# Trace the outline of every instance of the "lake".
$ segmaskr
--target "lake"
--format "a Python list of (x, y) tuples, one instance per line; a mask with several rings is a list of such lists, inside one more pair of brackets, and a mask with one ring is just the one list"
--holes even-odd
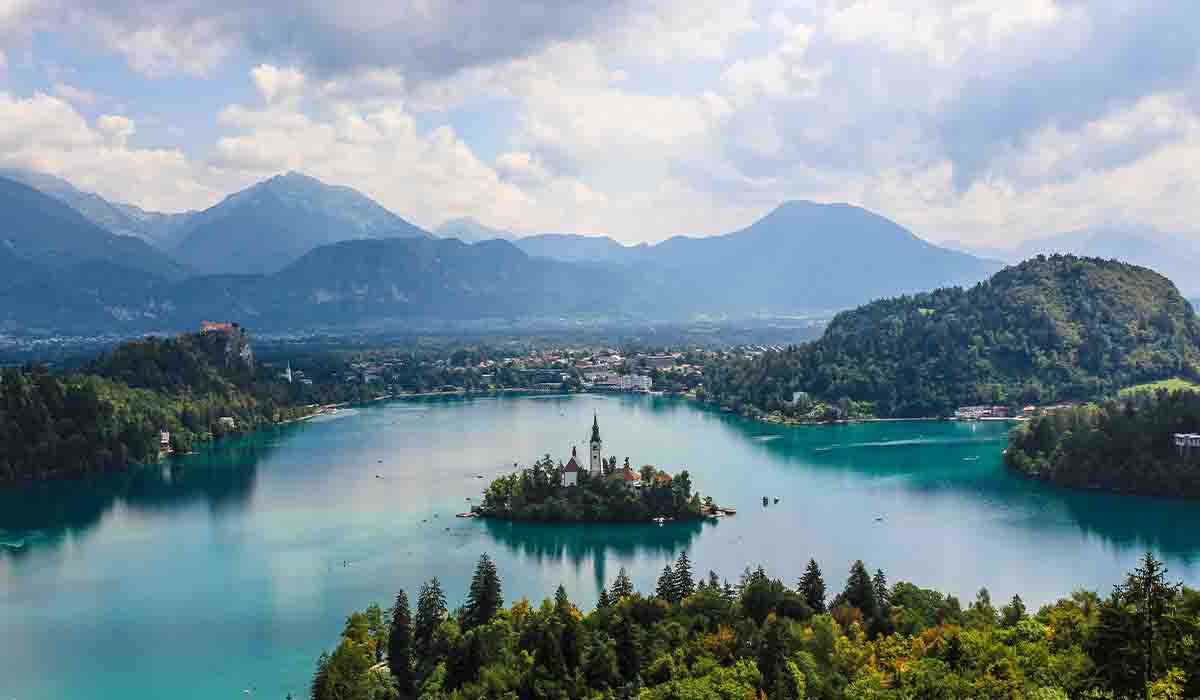
[[(374, 601), (386, 607), (403, 586), (413, 601), (422, 581), (440, 576), (452, 606), (461, 603), (477, 556), (490, 552), (503, 579), (506, 600), (547, 597), (562, 582), (574, 600), (589, 605), (624, 565), (641, 591), (650, 592), (663, 565), (687, 548), (699, 575), (713, 569), (731, 581), (756, 563), (793, 585), (811, 556), (821, 563), (831, 592), (839, 590), (853, 559), (885, 570), (890, 581), (905, 580), (957, 594), (966, 602), (984, 585), (998, 604), (1018, 591), (1031, 607), (1085, 586), (1106, 593), (1149, 547), (1166, 561), (1172, 578), (1200, 584), (1200, 507), (1182, 502), (1069, 491), (1008, 475), (1000, 464), (1008, 424), (916, 422), (794, 427), (759, 424), (680, 400), (655, 396), (588, 396), (409, 400), (369, 406), (224, 442), (191, 456), (105, 478), (0, 492), (0, 700), (192, 699), (305, 697), (317, 654), (334, 644), (347, 614)], [(574, 443), (584, 455), (594, 412), (599, 418), (605, 454), (692, 473), (696, 488), (739, 511), (721, 522), (559, 526), (456, 519), (494, 476), (548, 452), (565, 461)], [(781, 500), (763, 508), (763, 495)]]

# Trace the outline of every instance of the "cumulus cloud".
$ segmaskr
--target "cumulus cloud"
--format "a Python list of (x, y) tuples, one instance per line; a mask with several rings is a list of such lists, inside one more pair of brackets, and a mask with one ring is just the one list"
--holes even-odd
[(118, 201), (132, 200), (147, 207), (169, 210), (185, 209), (201, 201), (211, 203), (228, 183), (200, 170), (179, 149), (151, 149), (130, 147), (127, 140), (136, 127), (132, 120), (118, 115), (104, 115), (92, 123), (63, 98), (42, 94), (22, 98), (0, 91), (0, 162), (6, 166), (26, 168), (62, 176), (81, 188)]
[(303, 88), (305, 80), (304, 74), (295, 68), (281, 68), (268, 64), (262, 64), (251, 70), (251, 77), (260, 93), (266, 102), (271, 103), (297, 97)]
[(66, 84), (59, 82), (53, 86), (54, 94), (78, 105), (82, 105), (89, 106), (95, 104), (97, 100), (97, 95), (93, 92)]

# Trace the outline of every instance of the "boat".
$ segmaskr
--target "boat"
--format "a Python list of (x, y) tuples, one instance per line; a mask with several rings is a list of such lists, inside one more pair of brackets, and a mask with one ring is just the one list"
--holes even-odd
[(460, 518), (475, 518), (480, 516), (477, 513), (473, 512), (462, 512), (456, 514), (455, 517)]
[(768, 505), (769, 504), (769, 500), (767, 496), (763, 496), (762, 499), (762, 504), (764, 507)]
[(652, 521), (657, 523), (661, 526), (665, 521), (667, 519), (662, 516), (657, 516), (659, 517), (652, 518)]
[(775, 497), (774, 499), (774, 503), (777, 504), (779, 503), (780, 499), (779, 497)]
[(725, 515), (728, 516), (736, 515), (736, 509), (731, 507), (722, 507), (717, 509)]

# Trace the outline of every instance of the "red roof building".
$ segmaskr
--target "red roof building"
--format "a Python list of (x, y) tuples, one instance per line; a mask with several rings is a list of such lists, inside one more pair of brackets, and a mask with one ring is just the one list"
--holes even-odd
[(577, 485), (579, 472), (582, 470), (577, 460), (576, 450), (573, 446), (571, 458), (563, 468), (563, 486), (573, 486)]

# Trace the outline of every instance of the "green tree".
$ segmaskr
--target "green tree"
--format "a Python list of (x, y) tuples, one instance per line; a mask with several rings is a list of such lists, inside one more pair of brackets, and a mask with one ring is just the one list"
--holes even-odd
[(414, 626), (414, 644), (418, 660), (428, 659), (429, 657), (435, 632), (447, 615), (446, 599), (438, 579), (434, 577), (420, 591)]
[(814, 613), (819, 614), (826, 612), (826, 588), (819, 565), (814, 559), (810, 559), (806, 568), (798, 583), (798, 590)]
[(630, 596), (634, 593), (633, 584), (625, 568), (621, 566), (611, 591), (611, 599), (615, 602)]
[(695, 592), (695, 583), (691, 563), (686, 549), (681, 551), (677, 559), (673, 576), (675, 596), (677, 600), (681, 600), (691, 595)]
[(387, 661), (389, 669), (402, 699), (412, 698), (415, 693), (415, 680), (413, 669), (412, 647), (413, 643), (412, 622), (408, 599), (404, 589), (399, 589), (393, 606), (388, 639)]
[(678, 596), (676, 590), (675, 574), (669, 565), (665, 565), (663, 570), (658, 579), (656, 587), (656, 597), (665, 601), (673, 603), (678, 601)]
[(501, 583), (495, 566), (489, 555), (485, 553), (480, 556), (472, 579), (463, 611), (464, 615), (464, 628), (469, 629), (486, 624), (503, 605)]
[(857, 559), (852, 566), (843, 592), (841, 597), (844, 603), (861, 611), (864, 619), (873, 621), (878, 615), (878, 606), (875, 587), (871, 577), (862, 561)]

